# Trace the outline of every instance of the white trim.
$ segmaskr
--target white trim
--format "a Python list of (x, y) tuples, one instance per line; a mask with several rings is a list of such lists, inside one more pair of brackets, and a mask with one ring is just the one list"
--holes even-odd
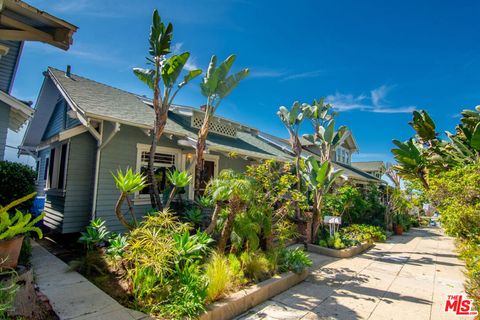
[(56, 142), (60, 142), (81, 134), (88, 131), (86, 127), (79, 125), (79, 126), (69, 129), (65, 130), (46, 140), (41, 143), (36, 149), (37, 151), (40, 150), (47, 148), (52, 144)]
[[(182, 150), (180, 149), (168, 147), (158, 146), (157, 145), (155, 153), (163, 153), (173, 155), (175, 156), (175, 162), (174, 164), (178, 171), (182, 171), (185, 167), (185, 163), (182, 158)], [(136, 147), (137, 153), (135, 168), (136, 172), (139, 173), (142, 166), (141, 158), (142, 152), (149, 152), (151, 145), (147, 144), (137, 143)], [(150, 196), (147, 194), (141, 195), (137, 192), (134, 196), (133, 200), (135, 205), (143, 205), (150, 204)]]

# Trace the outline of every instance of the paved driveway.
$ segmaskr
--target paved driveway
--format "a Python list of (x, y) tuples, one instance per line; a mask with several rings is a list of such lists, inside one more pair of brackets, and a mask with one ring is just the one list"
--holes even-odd
[(415, 229), (401, 236), (394, 236), (385, 243), (378, 244), (366, 253), (350, 259), (335, 259), (315, 254), (311, 255), (314, 265), (311, 276), (304, 282), (288, 290), (242, 315), (238, 319), (382, 319), (473, 319), (473, 317), (461, 317), (444, 312), (446, 295), (464, 293), (463, 285), (464, 277), (462, 273), (463, 263), (457, 259), (452, 238), (444, 236), (440, 229), (433, 228)]

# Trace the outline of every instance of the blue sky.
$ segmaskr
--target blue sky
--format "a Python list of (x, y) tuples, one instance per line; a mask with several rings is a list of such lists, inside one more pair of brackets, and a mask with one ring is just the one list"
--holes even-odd
[[(287, 136), (286, 132), (275, 113), (281, 105), (290, 106), (294, 101), (311, 102), (314, 98), (325, 97), (341, 112), (337, 122), (351, 128), (360, 147), (356, 160), (392, 160), (390, 153), (392, 138), (405, 139), (413, 134), (408, 124), (413, 109), (427, 109), (441, 130), (453, 130), (461, 110), (480, 104), (480, 21), (478, 17), (480, 2), (476, 1), (297, 1), (258, 1), (248, 0), (226, 1), (109, 1), (80, 0), (40, 1), (29, 0), (32, 5), (62, 18), (78, 26), (73, 45), (68, 52), (40, 43), (26, 43), (14, 85), (13, 95), (34, 102), (43, 79), (42, 72), (50, 65), (64, 70), (69, 63), (74, 73), (130, 91), (149, 95), (149, 90), (132, 75), (131, 67), (144, 66), (148, 47), (147, 38), (153, 9), (157, 7), (163, 19), (174, 24), (174, 41), (176, 50), (191, 52), (190, 67), (205, 69), (212, 53), (223, 59), (232, 52), (237, 54), (236, 68), (249, 67), (252, 74), (220, 105), (219, 114), (276, 135)], [(194, 82), (178, 96), (175, 103), (196, 106), (204, 104), (198, 85)], [(21, 136), (9, 133), (9, 145), (18, 145)], [(309, 124), (305, 123), (305, 131), (310, 130)]]

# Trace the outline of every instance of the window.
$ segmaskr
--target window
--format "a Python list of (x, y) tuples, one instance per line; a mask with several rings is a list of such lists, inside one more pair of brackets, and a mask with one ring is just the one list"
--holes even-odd
[(46, 157), (45, 160), (44, 174), (43, 179), (45, 182), (47, 179), (48, 173), (49, 163), (49, 159), (50, 161), (49, 157)]
[[(158, 152), (155, 153), (154, 160), (155, 175), (160, 195), (166, 191), (170, 190), (171, 186), (166, 175), (168, 171), (172, 171), (178, 168), (179, 155), (177, 151), (166, 148), (157, 148)], [(137, 157), (138, 161), (137, 166), (137, 170), (147, 176), (148, 172), (148, 164), (150, 157), (149, 147), (142, 146), (138, 148), (138, 153)], [(140, 199), (149, 199), (149, 188), (147, 187), (138, 193), (137, 198)]]
[(45, 174), (47, 181), (46, 185), (47, 189), (56, 189), (63, 190), (65, 186), (66, 178), (66, 166), (68, 150), (68, 144), (63, 144), (59, 146), (51, 149), (49, 158), (46, 159)]

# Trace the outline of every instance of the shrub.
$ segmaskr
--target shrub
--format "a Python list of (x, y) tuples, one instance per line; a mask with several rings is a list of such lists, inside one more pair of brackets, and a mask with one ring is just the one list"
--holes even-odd
[(168, 299), (163, 304), (159, 301), (156, 301), (151, 310), (155, 313), (175, 319), (194, 319), (199, 314), (205, 310), (205, 302), (207, 295), (207, 287), (205, 283), (199, 267), (197, 264), (192, 264), (181, 268), (177, 264), (175, 271), (174, 276), (168, 280), (168, 285), (171, 289)]
[(333, 248), (338, 250), (354, 246), (355, 245), (359, 244), (359, 241), (352, 239), (349, 238), (344, 235), (340, 232), (335, 232), (332, 236), (328, 235), (327, 234), (325, 238), (319, 240), (318, 244), (323, 247)]
[(205, 274), (207, 285), (207, 301), (212, 302), (223, 296), (226, 293), (232, 288), (235, 281), (234, 279), (235, 275), (232, 271), (227, 258), (221, 254), (214, 252), (211, 256), (209, 261), (205, 265)]
[(292, 271), (296, 273), (300, 273), (304, 271), (308, 267), (312, 266), (312, 261), (305, 252), (305, 251), (300, 248), (296, 248), (294, 249), (290, 249), (285, 251), (284, 263), (282, 269)]
[(185, 212), (184, 217), (187, 222), (189, 222), (195, 226), (199, 226), (203, 222), (204, 216), (204, 215), (201, 209), (197, 207), (191, 207)]
[[(6, 161), (0, 161), (0, 206), (5, 206), (13, 200), (11, 199), (19, 199), (34, 192), (35, 188), (36, 172), (29, 166), (18, 163)], [(26, 211), (32, 206), (32, 199), (29, 199), (16, 208), (22, 211)]]
[(4, 270), (0, 272), (0, 319), (10, 319), (8, 313), (13, 307), (14, 300), (18, 289), (19, 288), (16, 282), (17, 278), (16, 272), (12, 270)]
[(123, 257), (127, 244), (127, 237), (123, 235), (119, 234), (113, 234), (108, 241), (110, 243), (109, 244), (106, 250), (107, 255), (108, 255), (113, 258), (119, 258)]
[(242, 264), (239, 258), (234, 254), (228, 254), (228, 260), (231, 273), (232, 271), (234, 282), (235, 280), (234, 286), (239, 286), (244, 284), (247, 280), (245, 279), (245, 275), (242, 268)]
[(345, 227), (340, 230), (341, 234), (346, 238), (357, 241), (361, 242), (366, 241), (370, 242), (377, 241), (386, 241), (386, 235), (385, 231), (381, 228), (377, 226), (373, 226), (364, 224), (354, 224), (349, 226)]
[(203, 310), (207, 293), (207, 289), (201, 269), (199, 265), (206, 255), (208, 249), (208, 245), (213, 240), (204, 233), (200, 232), (192, 236), (188, 233), (191, 228), (189, 224), (180, 222), (172, 213), (165, 211), (148, 217), (135, 229), (128, 236), (127, 245), (124, 255), (127, 270), (127, 274), (131, 281), (133, 294), (136, 302), (140, 308), (157, 315), (179, 318), (192, 318)]
[(255, 282), (259, 282), (265, 280), (271, 275), (270, 271), (271, 271), (270, 263), (265, 254), (261, 252), (254, 252), (244, 251), (240, 256), (240, 260), (242, 264), (242, 268), (244, 273), (247, 278), (251, 279)]
[(83, 243), (86, 247), (89, 252), (94, 250), (97, 246), (101, 245), (108, 239), (109, 233), (105, 225), (105, 221), (99, 218), (95, 218), (97, 219), (91, 220), (90, 225), (86, 227), (86, 232), (81, 232), (81, 236), (78, 240), (78, 242)]

